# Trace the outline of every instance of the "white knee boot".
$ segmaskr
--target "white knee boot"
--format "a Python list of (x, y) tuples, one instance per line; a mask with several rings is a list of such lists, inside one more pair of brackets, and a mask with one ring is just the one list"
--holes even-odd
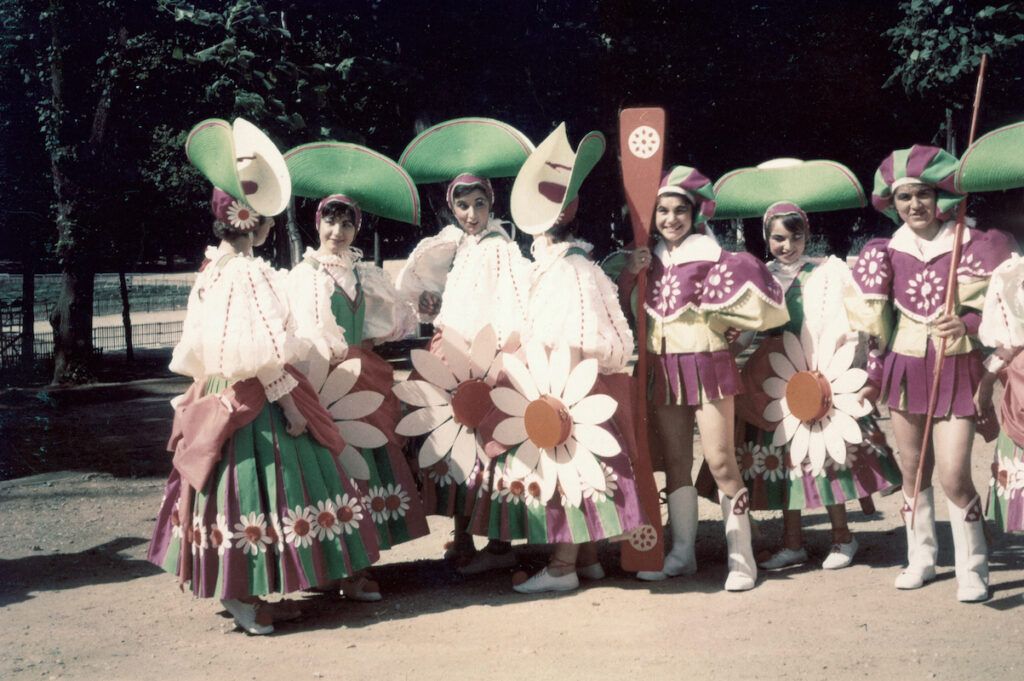
[(916, 515), (913, 528), (911, 528), (911, 517), (914, 500), (904, 494), (905, 503), (901, 510), (907, 537), (907, 556), (908, 566), (896, 577), (895, 584), (896, 589), (916, 589), (935, 579), (935, 569), (937, 554), (934, 508), (934, 488), (929, 488), (920, 492), (917, 503)]
[(952, 535), (954, 543), (955, 571), (958, 585), (957, 599), (962, 602), (980, 602), (988, 599), (988, 584), (989, 576), (987, 546), (985, 539), (980, 497), (976, 495), (966, 507), (962, 509), (947, 499)]
[(697, 507), (698, 495), (694, 486), (680, 487), (668, 495), (668, 506), (672, 540), (672, 548), (665, 558), (663, 569), (657, 572), (643, 571), (637, 573), (638, 578), (645, 581), (659, 581), (671, 577), (694, 574), (697, 568), (695, 556), (695, 544), (698, 519)]
[(748, 512), (750, 503), (748, 489), (742, 489), (733, 499), (719, 492), (725, 528), (728, 553), (728, 574), (725, 584), (726, 591), (744, 591), (754, 588), (757, 576), (757, 569), (752, 550), (752, 540), (750, 520)]

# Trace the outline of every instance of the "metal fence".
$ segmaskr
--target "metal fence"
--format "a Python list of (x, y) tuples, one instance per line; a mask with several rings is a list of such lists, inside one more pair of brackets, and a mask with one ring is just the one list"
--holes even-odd
[[(172, 321), (132, 325), (132, 339), (134, 348), (153, 348), (174, 347), (182, 335), (183, 321)], [(126, 348), (124, 326), (107, 326), (93, 329), (93, 347), (106, 353), (115, 352)], [(53, 356), (53, 332), (36, 333), (34, 341), (34, 353), (37, 358)]]

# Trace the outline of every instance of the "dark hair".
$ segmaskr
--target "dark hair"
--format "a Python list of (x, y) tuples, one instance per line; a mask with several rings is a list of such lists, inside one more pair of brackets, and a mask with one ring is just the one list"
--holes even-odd
[(484, 184), (478, 182), (475, 183), (457, 186), (452, 192), (452, 198), (454, 199), (461, 198), (477, 190), (481, 191), (490, 202), (488, 191)]
[(789, 213), (784, 215), (775, 216), (769, 220), (766, 237), (770, 235), (771, 228), (776, 220), (780, 220), (783, 227), (791, 233), (800, 232), (808, 236), (810, 232), (808, 223), (798, 214)]
[(320, 217), (321, 221), (327, 221), (337, 225), (341, 218), (348, 217), (356, 225), (356, 217), (355, 212), (351, 206), (339, 201), (332, 201), (322, 208)]
[(658, 204), (663, 196), (672, 196), (680, 198), (683, 203), (689, 207), (691, 222), (691, 233), (706, 234), (705, 224), (696, 224), (697, 211), (697, 207), (687, 195), (681, 192), (667, 192), (657, 195), (653, 214), (651, 220), (652, 229), (651, 227), (648, 242), (648, 246), (654, 246), (661, 237), (659, 231), (654, 227)]
[(241, 237), (250, 232), (246, 230), (241, 230), (236, 228), (225, 222), (218, 220), (214, 220), (212, 227), (213, 234), (217, 239), (224, 240), (232, 240)]

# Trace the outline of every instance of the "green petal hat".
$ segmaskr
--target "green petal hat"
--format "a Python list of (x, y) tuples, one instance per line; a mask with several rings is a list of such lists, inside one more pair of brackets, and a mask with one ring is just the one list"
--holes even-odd
[(425, 130), (413, 139), (400, 156), (399, 163), (418, 184), (449, 181), (461, 174), (468, 173), (483, 178), (514, 177), (535, 147), (529, 139), (514, 127), (493, 119), (483, 118), (459, 118), (440, 123)]
[(418, 192), (413, 180), (402, 167), (382, 154), (357, 144), (329, 141), (299, 145), (283, 155), (292, 178), (294, 193), (298, 196), (319, 199), (332, 195), (341, 194), (356, 202), (362, 210), (390, 219), (419, 225), (420, 205)]
[(962, 193), (1004, 190), (1024, 187), (1024, 121), (994, 130), (975, 141), (963, 154), (955, 177), (955, 188)]
[(715, 218), (762, 218), (769, 207), (782, 200), (799, 205), (806, 213), (830, 211), (862, 207), (866, 205), (865, 191), (852, 171), (840, 163), (828, 160), (803, 161), (791, 158), (781, 158), (764, 162), (753, 168), (742, 168), (731, 171), (719, 178), (714, 187), (716, 201)]
[(902, 184), (913, 183), (925, 184), (934, 187), (938, 196), (937, 206), (938, 216), (944, 219), (951, 217), (953, 210), (965, 197), (957, 191), (954, 185), (954, 178), (958, 165), (957, 159), (946, 151), (937, 147), (925, 145), (915, 145), (907, 149), (895, 150), (882, 162), (875, 174), (873, 194), (871, 198), (873, 206), (898, 224), (901, 222), (893, 202), (893, 190)]
[(566, 126), (563, 122), (532, 152), (517, 174), (511, 193), (510, 206), (514, 223), (524, 232), (534, 235), (541, 234), (562, 221), (569, 222), (574, 214), (580, 186), (604, 153), (607, 144), (602, 133), (593, 131), (584, 136), (576, 150), (572, 149), (566, 134)]
[(264, 132), (244, 119), (238, 118), (232, 123), (219, 119), (207, 119), (194, 126), (187, 137), (185, 148), (189, 160), (214, 186), (248, 206), (261, 215), (272, 216), (282, 212), (286, 208), (291, 195), (291, 182), (287, 166), (279, 150)]

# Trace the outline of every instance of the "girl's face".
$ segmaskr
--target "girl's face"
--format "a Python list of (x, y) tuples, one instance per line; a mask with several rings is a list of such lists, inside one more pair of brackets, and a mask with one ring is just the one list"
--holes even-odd
[(894, 197), (895, 208), (900, 218), (915, 232), (924, 231), (938, 221), (937, 216), (937, 193), (933, 187), (922, 184), (907, 184), (897, 188)]
[(479, 234), (487, 225), (490, 213), (491, 204), (485, 192), (480, 189), (475, 189), (467, 194), (453, 199), (452, 209), (459, 226), (469, 235)]
[(768, 244), (771, 255), (782, 263), (787, 265), (796, 262), (804, 254), (806, 246), (806, 234), (802, 231), (789, 231), (784, 225), (781, 217), (772, 218), (768, 235)]
[(321, 218), (318, 229), (321, 247), (322, 251), (335, 255), (342, 255), (352, 244), (358, 230), (349, 212), (345, 211), (330, 218)]
[(686, 199), (681, 196), (673, 194), (664, 194), (659, 196), (655, 211), (655, 225), (659, 233), (669, 247), (678, 246), (691, 232), (693, 224), (693, 207)]

